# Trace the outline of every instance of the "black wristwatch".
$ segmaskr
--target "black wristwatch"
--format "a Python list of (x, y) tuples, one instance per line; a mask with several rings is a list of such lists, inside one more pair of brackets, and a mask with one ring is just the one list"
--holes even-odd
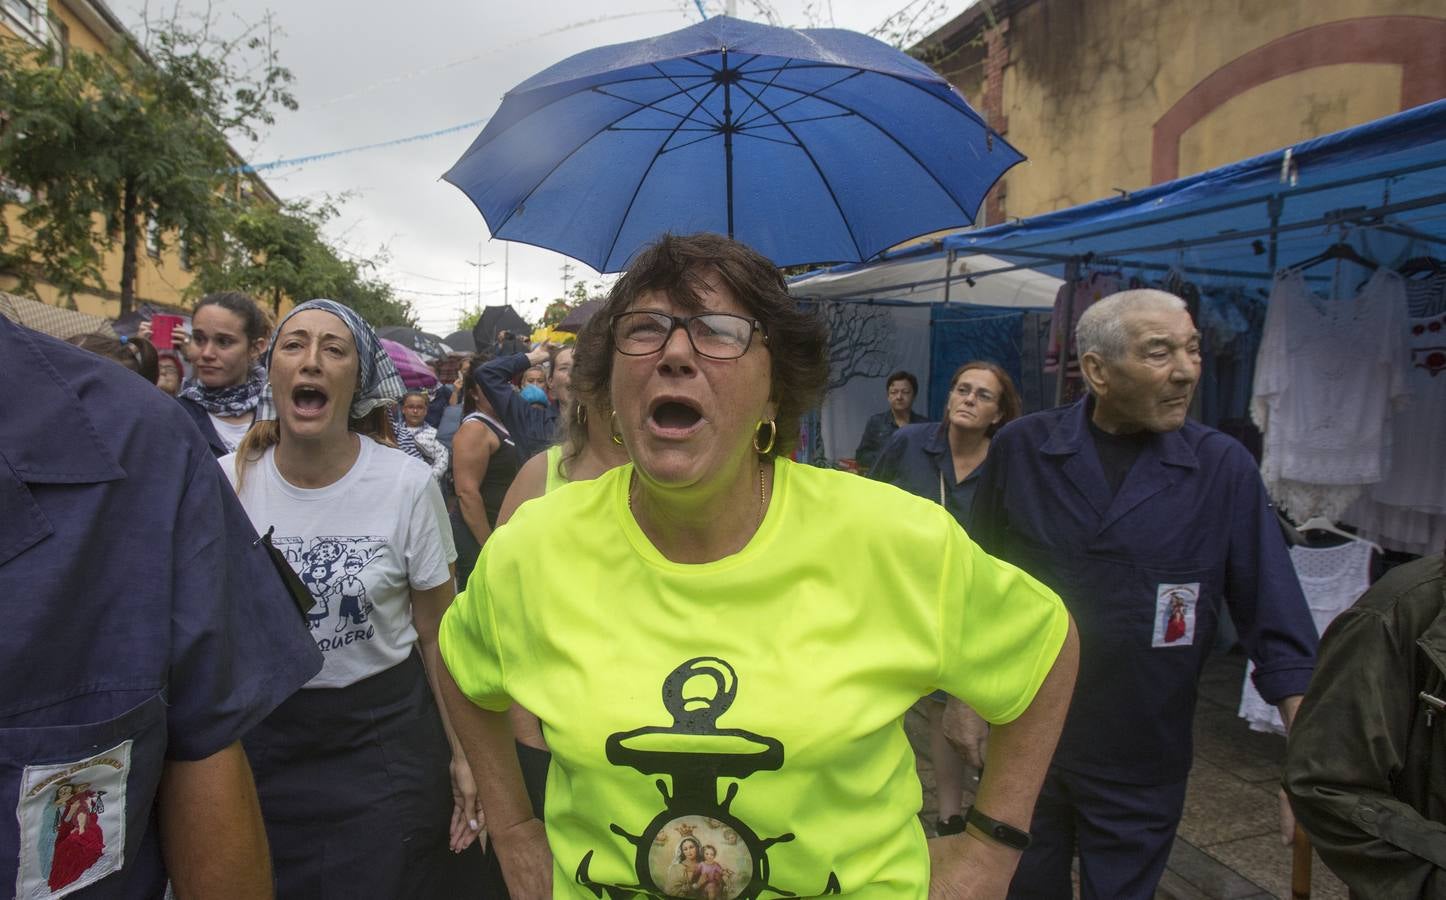
[(1029, 833), (992, 818), (979, 811), (977, 807), (971, 806), (965, 814), (965, 825), (972, 825), (986, 836), (1003, 845), (1016, 850), (1023, 851), (1031, 844), (1031, 837)]

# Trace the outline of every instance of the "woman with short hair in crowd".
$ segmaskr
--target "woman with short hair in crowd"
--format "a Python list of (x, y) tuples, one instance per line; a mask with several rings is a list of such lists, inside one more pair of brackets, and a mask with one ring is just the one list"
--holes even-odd
[(470, 772), (436, 702), (437, 627), (455, 592), (449, 564), (456, 554), (446, 533), (441, 494), (425, 465), (391, 446), (390, 406), (404, 393), (401, 378), (372, 330), (354, 311), (331, 300), (310, 300), (284, 318), (264, 359), (270, 384), (257, 405), (256, 422), (234, 454), (219, 460), (253, 523), (302, 575), (315, 603), (306, 617), (325, 660), (320, 673), (252, 730), (245, 739), (266, 823), (280, 897), (396, 897), (448, 899), (463, 896), (482, 870), (480, 852), (460, 853), (474, 843), (479, 827)]
[[(993, 433), (1020, 414), (1022, 402), (1009, 374), (993, 362), (977, 361), (967, 362), (954, 372), (942, 422), (905, 425), (897, 430), (884, 445), (868, 477), (894, 485), (943, 505), (967, 532), (974, 494)], [(938, 803), (936, 831), (944, 836), (964, 831), (962, 796), (965, 772), (963, 761), (944, 734), (943, 719), (947, 695), (937, 691), (926, 701), (931, 759), (935, 773)], [(970, 760), (976, 767), (982, 760)]]
[[(1005, 895), (1067, 707), (1077, 665), (1075, 630), (1059, 598), (1027, 574), (982, 552), (945, 511), (921, 499), (852, 475), (793, 463), (787, 457), (801, 415), (817, 403), (827, 379), (827, 333), (818, 317), (796, 306), (778, 269), (756, 252), (722, 235), (664, 236), (634, 258), (604, 304), (596, 342), (579, 344), (575, 387), (592, 410), (609, 410), (607, 424), (633, 460), (588, 482), (568, 484), (523, 506), (489, 541), (466, 588), (444, 618), (439, 640), (447, 669), (441, 688), (482, 791), (489, 832), (513, 897), (671, 895), (669, 871), (689, 836), (702, 847), (710, 894), (736, 897), (845, 895), (905, 898)], [(922, 795), (902, 717), (919, 697), (938, 687), (965, 697), (996, 723), (971, 833), (927, 841), (917, 817)], [(515, 703), (538, 715), (553, 754), (543, 822), (536, 818), (523, 784), (507, 711)]]

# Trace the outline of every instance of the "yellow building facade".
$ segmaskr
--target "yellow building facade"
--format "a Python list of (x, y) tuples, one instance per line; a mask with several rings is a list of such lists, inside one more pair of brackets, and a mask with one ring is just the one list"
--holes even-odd
[(1391, 114), (1446, 96), (1446, 3), (1441, 0), (981, 0), (915, 48), (984, 114), (988, 123), (1030, 159), (1008, 173), (985, 203), (981, 224), (1036, 215), (1180, 177)]
[[(0, 0), (0, 32), (36, 45), (49, 45), (67, 53), (73, 50), (103, 55), (128, 33), (113, 12), (100, 0)], [(194, 278), (178, 249), (175, 235), (165, 235), (166, 248), (154, 253), (148, 234), (143, 236), (143, 252), (139, 254), (136, 283), (136, 303), (183, 310), (191, 304), (184, 294)], [(119, 314), (119, 286), (121, 278), (122, 256), (118, 239), (115, 247), (105, 254), (102, 269), (106, 291), (76, 293), (74, 300), (76, 310), (111, 318)], [(252, 199), (276, 204), (277, 198), (259, 177), (252, 175), (246, 187)], [(69, 304), (54, 287), (41, 283), (35, 287), (40, 300), (57, 305)], [(0, 273), (0, 291), (12, 291), (19, 279)], [(11, 229), (21, 228), (11, 212)]]

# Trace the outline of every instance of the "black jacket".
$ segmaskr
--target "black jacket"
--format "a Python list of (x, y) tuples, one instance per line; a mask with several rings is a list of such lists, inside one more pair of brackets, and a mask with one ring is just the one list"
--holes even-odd
[(1446, 897), (1446, 738), (1446, 714), (1421, 694), (1446, 701), (1446, 583), (1441, 556), (1423, 558), (1392, 570), (1326, 629), (1314, 677), (1294, 724), (1288, 745), (1285, 786), (1297, 816), (1324, 862), (1349, 885), (1354, 896), (1387, 898)]

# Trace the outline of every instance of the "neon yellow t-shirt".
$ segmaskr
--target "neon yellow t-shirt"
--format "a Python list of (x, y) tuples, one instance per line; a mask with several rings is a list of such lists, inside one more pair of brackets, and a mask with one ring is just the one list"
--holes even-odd
[(555, 444), (546, 449), (546, 478), (544, 490), (544, 494), (552, 492), (570, 481), (559, 471), (562, 455), (562, 446)]
[(929, 862), (918, 813), (922, 795), (901, 717), (918, 698), (939, 687), (963, 699), (992, 722), (1009, 722), (1027, 708), (1062, 645), (1068, 620), (1059, 598), (1030, 576), (981, 552), (942, 507), (890, 486), (779, 459), (768, 514), (747, 547), (723, 560), (695, 566), (670, 562), (646, 539), (626, 505), (631, 464), (530, 501), (487, 542), (467, 588), (442, 620), (441, 653), (462, 691), (481, 707), (499, 711), (515, 701), (539, 716), (553, 757), (547, 786), (546, 829), (555, 861), (554, 897), (594, 898), (588, 885), (662, 896), (732, 898), (837, 892), (856, 898), (927, 898)]

